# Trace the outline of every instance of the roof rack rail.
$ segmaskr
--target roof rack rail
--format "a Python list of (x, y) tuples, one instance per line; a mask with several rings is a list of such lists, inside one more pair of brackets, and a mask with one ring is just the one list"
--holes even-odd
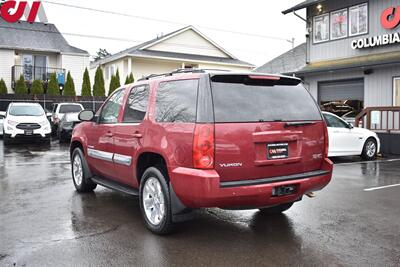
[(150, 80), (151, 79), (159, 77), (164, 77), (171, 76), (176, 74), (193, 73), (204, 73), (212, 71), (229, 72), (231, 72), (229, 70), (213, 69), (207, 69), (189, 68), (183, 68), (185, 69), (180, 68), (168, 73), (157, 74), (153, 74), (140, 78), (138, 81)]

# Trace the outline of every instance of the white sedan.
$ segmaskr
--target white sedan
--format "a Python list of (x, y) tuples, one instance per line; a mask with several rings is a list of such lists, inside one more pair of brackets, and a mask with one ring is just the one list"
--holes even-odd
[(358, 155), (367, 160), (375, 159), (380, 150), (380, 140), (376, 133), (364, 128), (357, 128), (334, 114), (327, 112), (323, 112), (324, 117), (328, 127), (329, 143), (329, 157)]

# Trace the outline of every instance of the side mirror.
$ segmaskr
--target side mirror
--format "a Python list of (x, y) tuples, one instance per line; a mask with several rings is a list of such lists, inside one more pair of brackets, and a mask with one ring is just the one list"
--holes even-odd
[(94, 117), (94, 112), (90, 110), (84, 110), (79, 113), (78, 117), (80, 121), (92, 121)]
[(353, 129), (354, 127), (355, 126), (351, 123), (348, 123), (349, 127), (349, 129)]

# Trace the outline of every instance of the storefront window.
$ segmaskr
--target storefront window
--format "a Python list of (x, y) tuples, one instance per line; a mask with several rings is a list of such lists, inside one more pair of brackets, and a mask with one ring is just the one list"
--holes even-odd
[(395, 79), (394, 77), (394, 91), (393, 89), (394, 97), (394, 101), (393, 101), (394, 106), (400, 106), (400, 77), (396, 77)]
[(368, 31), (368, 4), (364, 4), (356, 6), (350, 8), (349, 10), (350, 24), (350, 36), (358, 35), (367, 33)]
[(336, 11), (331, 13), (331, 40), (347, 37), (348, 33), (348, 13), (347, 9), (343, 9), (343, 10)]
[(330, 40), (329, 39), (329, 14), (325, 14), (320, 16), (314, 17), (314, 43), (318, 43), (326, 41)]

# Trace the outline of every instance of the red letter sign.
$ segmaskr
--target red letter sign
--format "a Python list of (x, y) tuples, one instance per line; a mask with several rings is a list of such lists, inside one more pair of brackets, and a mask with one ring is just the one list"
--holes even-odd
[[(10, 0), (11, 1), (7, 1), (1, 5), (0, 14), (3, 18), (6, 21), (10, 23), (14, 23), (20, 20), (22, 16), (23, 16), (25, 11), (29, 12), (29, 13), (29, 17), (27, 14), (27, 21), (31, 23), (35, 22), (35, 20), (39, 10), (41, 2), (39, 1), (34, 1), (32, 7), (29, 11), (29, 7), (27, 1), (20, 1), (18, 6), (17, 9), (14, 14), (9, 14), (10, 10), (15, 8), (16, 6), (16, 1)], [(28, 8), (27, 10), (25, 9)]]
[(396, 8), (395, 7), (391, 7), (383, 11), (381, 18), (381, 22), (382, 26), (386, 29), (393, 29), (399, 25), (400, 23), (400, 11), (399, 13), (400, 6)]

